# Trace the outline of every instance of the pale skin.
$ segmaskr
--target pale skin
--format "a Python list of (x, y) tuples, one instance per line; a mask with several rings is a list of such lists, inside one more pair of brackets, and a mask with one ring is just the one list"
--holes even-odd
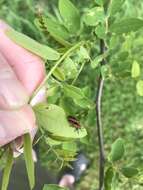
[[(5, 31), (9, 29), (10, 25), (9, 27), (4, 21), (0, 21), (0, 147), (10, 142), (26, 133), (35, 133), (36, 129), (37, 129), (35, 116), (30, 105), (28, 104), (30, 97), (34, 91), (42, 81), (45, 75), (45, 71), (43, 62), (40, 58), (24, 49), (16, 44), (12, 41), (6, 36)], [(38, 101), (43, 97), (37, 97)]]

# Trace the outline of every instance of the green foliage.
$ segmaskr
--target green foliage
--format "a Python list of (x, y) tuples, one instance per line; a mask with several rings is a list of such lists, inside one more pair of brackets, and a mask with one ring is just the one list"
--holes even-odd
[(86, 12), (83, 18), (84, 21), (87, 26), (95, 26), (99, 23), (100, 23), (104, 22), (105, 14), (104, 16), (104, 11), (103, 7), (97, 7), (93, 8), (87, 11), (87, 14)]
[(32, 39), (25, 35), (17, 32), (15, 30), (11, 30), (11, 29), (6, 32), (7, 34), (14, 42), (28, 50), (41, 57), (46, 60), (48, 59), (49, 60), (57, 60), (59, 57), (60, 56), (58, 52), (57, 52), (53, 49), (47, 46), (41, 44)]
[(109, 167), (106, 172), (105, 175), (105, 189), (107, 190), (111, 190), (112, 188), (112, 183), (114, 175), (114, 171), (112, 167)]
[(50, 184), (49, 185), (45, 185), (43, 189), (44, 190), (69, 190), (67, 188), (63, 188), (56, 185)]
[(112, 24), (110, 27), (110, 31), (113, 33), (119, 34), (128, 33), (133, 31), (137, 31), (141, 28), (143, 27), (143, 20), (135, 18), (127, 18), (129, 19), (125, 19), (117, 23)]
[(109, 8), (109, 14), (110, 16), (114, 16), (117, 12), (119, 12), (122, 7), (122, 6), (124, 2), (124, 0), (112, 0), (110, 5)]
[(104, 55), (101, 55), (97, 56), (93, 61), (92, 59), (91, 66), (93, 69), (97, 67), (103, 59), (104, 57)]
[(84, 93), (81, 89), (71, 85), (64, 85), (63, 88), (63, 90), (66, 96), (72, 98), (75, 103), (76, 104), (84, 108), (87, 108), (85, 107), (89, 108), (91, 107), (93, 103), (87, 98), (89, 97), (86, 97)]
[(143, 96), (143, 80), (139, 80), (136, 85), (136, 87), (138, 95)]
[(9, 182), (9, 180), (12, 168), (13, 162), (13, 153), (11, 147), (9, 147), (8, 149), (7, 147), (6, 155), (7, 153), (7, 158), (6, 165), (4, 169), (3, 175), (2, 182), (1, 190), (7, 190)]
[(70, 2), (72, 1), (66, 0), (59, 0), (59, 10), (62, 17), (63, 18), (65, 27), (69, 30), (69, 32), (73, 33), (77, 33), (79, 31), (80, 27), (80, 15), (78, 9)]
[(105, 25), (101, 24), (97, 26), (95, 30), (95, 32), (98, 38), (100, 39), (104, 39), (106, 35), (106, 30)]
[(58, 21), (49, 19), (50, 18), (45, 17), (43, 15), (39, 16), (36, 20), (35, 18), (35, 24), (41, 32), (44, 32), (47, 36), (47, 32), (48, 33), (58, 42), (66, 46), (67, 46), (71, 45), (66, 41), (69, 37), (70, 35), (67, 30), (64, 26), (64, 25), (59, 23)]
[(34, 163), (32, 153), (32, 142), (30, 134), (29, 135), (28, 133), (24, 135), (24, 155), (26, 166), (28, 176), (30, 187), (31, 190), (34, 188), (35, 182), (35, 178), (34, 167)]
[(138, 169), (137, 169), (133, 167), (126, 167), (122, 168), (122, 173), (125, 177), (130, 178), (135, 176), (139, 173)]
[(124, 143), (123, 139), (119, 138), (112, 144), (112, 147), (111, 152), (109, 158), (109, 159), (114, 162), (120, 160), (123, 156), (125, 151), (124, 147)]
[(74, 127), (70, 126), (70, 122), (69, 124), (64, 111), (60, 106), (49, 104), (40, 103), (42, 104), (37, 104), (34, 108), (35, 113), (36, 115), (38, 126), (42, 127), (45, 131), (49, 132), (49, 136), (54, 139), (61, 140), (72, 139), (81, 138), (85, 136), (87, 134), (85, 129), (83, 127), (77, 134), (77, 131), (75, 131)]
[(136, 61), (134, 61), (132, 65), (132, 69), (131, 72), (132, 78), (135, 78), (140, 76), (140, 66), (138, 62)]

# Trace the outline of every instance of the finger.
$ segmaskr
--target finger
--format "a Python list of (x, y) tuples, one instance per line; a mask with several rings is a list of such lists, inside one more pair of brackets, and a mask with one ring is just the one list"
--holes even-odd
[(16, 44), (6, 36), (5, 31), (9, 29), (10, 28), (7, 24), (2, 21), (0, 21), (0, 51), (8, 61), (9, 63), (13, 68), (16, 73), (17, 76), (23, 84), (27, 90), (29, 94), (33, 94), (32, 93), (40, 83), (43, 79), (45, 70), (44, 67), (43, 61), (40, 58), (21, 47)]
[(30, 106), (24, 106), (21, 110), (15, 111), (10, 111), (4, 110), (6, 111), (0, 110), (0, 147), (16, 139), (24, 134), (32, 132), (36, 130), (35, 117), (33, 112)]
[(22, 85), (18, 80), (13, 71), (10, 67), (7, 62), (1, 54), (0, 52), (0, 109), (15, 109), (20, 107), (24, 105), (28, 102), (28, 95), (26, 92), (26, 91)]

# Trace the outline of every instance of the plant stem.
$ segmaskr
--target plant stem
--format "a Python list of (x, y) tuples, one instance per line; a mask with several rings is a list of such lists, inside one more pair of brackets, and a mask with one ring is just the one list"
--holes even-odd
[(45, 84), (49, 78), (53, 73), (55, 70), (64, 59), (68, 56), (75, 50), (80, 47), (83, 42), (80, 42), (78, 43), (72, 47), (68, 50), (67, 51), (56, 63), (49, 72), (46, 76), (42, 82), (33, 94), (30, 100), (31, 101), (37, 94)]
[[(99, 82), (98, 80), (98, 85), (96, 97), (96, 109), (97, 125), (97, 131), (98, 135), (99, 149), (100, 158), (99, 161), (99, 190), (104, 190), (104, 174), (105, 160), (104, 145), (104, 141), (102, 125), (101, 110), (101, 105), (103, 90), (104, 83), (104, 79), (100, 73)], [(106, 52), (105, 43), (103, 40), (100, 40), (100, 53), (103, 54)], [(101, 63), (101, 65), (105, 65), (106, 64), (106, 60), (104, 58)]]
[(79, 70), (79, 71), (76, 76), (72, 82), (72, 85), (76, 82), (81, 72), (82, 71), (85, 64), (85, 61), (83, 61), (83, 62)]

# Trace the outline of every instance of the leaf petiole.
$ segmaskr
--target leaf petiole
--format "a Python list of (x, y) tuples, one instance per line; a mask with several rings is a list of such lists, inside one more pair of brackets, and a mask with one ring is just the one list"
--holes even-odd
[(39, 86), (34, 92), (32, 96), (31, 95), (30, 103), (32, 100), (38, 93), (45, 84), (49, 78), (53, 73), (55, 70), (64, 59), (68, 56), (74, 51), (78, 48), (84, 43), (82, 42), (80, 42), (78, 43), (65, 52), (65, 54), (63, 54), (63, 55), (56, 63), (49, 72)]

